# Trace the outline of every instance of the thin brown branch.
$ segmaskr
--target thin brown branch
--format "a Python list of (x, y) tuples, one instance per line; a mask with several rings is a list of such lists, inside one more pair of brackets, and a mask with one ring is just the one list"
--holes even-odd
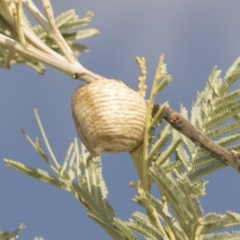
[[(201, 148), (205, 150), (214, 157), (219, 160), (223, 163), (232, 167), (239, 172), (240, 172), (240, 153), (239, 153), (235, 151), (229, 151), (223, 148), (205, 136), (195, 127), (187, 120), (178, 113), (173, 110), (174, 109), (168, 108), (167, 108), (164, 115), (164, 119), (172, 125), (172, 127), (184, 135), (188, 138), (195, 144)], [(153, 117), (161, 106), (160, 104), (158, 105), (154, 105), (153, 111), (152, 113)]]

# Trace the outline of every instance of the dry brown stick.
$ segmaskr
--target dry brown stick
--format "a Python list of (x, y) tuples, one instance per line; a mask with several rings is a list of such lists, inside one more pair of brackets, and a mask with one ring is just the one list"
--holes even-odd
[[(169, 108), (165, 110), (164, 119), (172, 125), (172, 127), (184, 135), (188, 138), (195, 144), (201, 148), (205, 150), (211, 155), (222, 162), (223, 163), (232, 167), (240, 173), (240, 153), (233, 150), (232, 151), (228, 151), (205, 136), (195, 127), (187, 120), (178, 113), (173, 110), (174, 109)], [(152, 113), (153, 117), (161, 106), (160, 104), (158, 105), (154, 105), (153, 111)]]

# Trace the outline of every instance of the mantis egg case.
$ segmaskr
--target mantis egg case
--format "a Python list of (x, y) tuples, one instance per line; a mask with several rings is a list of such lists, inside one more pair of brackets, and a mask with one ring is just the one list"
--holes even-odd
[(103, 152), (118, 152), (129, 151), (141, 143), (143, 139), (146, 115), (147, 107), (146, 101), (136, 92), (127, 86), (121, 81), (105, 79), (101, 79), (82, 86), (78, 87), (72, 98), (72, 113), (73, 117), (79, 137), (90, 153), (94, 156), (100, 155)]

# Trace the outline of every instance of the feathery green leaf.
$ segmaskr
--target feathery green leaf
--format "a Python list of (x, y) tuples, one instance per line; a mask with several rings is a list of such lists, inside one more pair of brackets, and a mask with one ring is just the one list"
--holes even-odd
[(130, 223), (127, 223), (127, 224), (131, 230), (140, 234), (146, 238), (149, 238), (153, 240), (164, 240), (164, 238), (162, 236), (150, 222), (148, 218), (145, 214), (139, 212), (135, 212), (132, 216), (132, 219), (130, 219)]
[(215, 161), (212, 161), (207, 164), (205, 164), (201, 167), (193, 170), (193, 172), (191, 172), (188, 174), (189, 178), (191, 181), (195, 181), (197, 179), (202, 178), (207, 175), (213, 172), (221, 169), (227, 166), (227, 165), (218, 160), (213, 160)]
[(240, 232), (233, 232), (232, 234), (225, 232), (221, 233), (211, 234), (204, 235), (202, 239), (205, 240), (239, 240), (240, 238)]
[(240, 78), (240, 73), (239, 69), (240, 65), (240, 57), (236, 59), (236, 60), (233, 64), (228, 70), (221, 85), (219, 86), (219, 90), (218, 90), (220, 95), (223, 96), (233, 84), (234, 82)]
[(205, 134), (208, 138), (213, 139), (217, 137), (219, 137), (223, 135), (228, 134), (233, 131), (238, 130), (240, 127), (240, 121), (233, 121), (235, 122), (225, 124), (225, 125), (220, 126), (207, 132), (205, 133), (207, 134)]
[(71, 191), (71, 182), (57, 178), (44, 171), (40, 169), (36, 169), (25, 165), (19, 162), (7, 159), (4, 159), (4, 161), (5, 165), (14, 169), (20, 172), (37, 179), (41, 181), (49, 184), (62, 189), (66, 191)]
[(68, 33), (62, 33), (63, 36), (66, 41), (73, 41), (82, 39), (90, 37), (95, 35), (99, 33), (99, 31), (95, 29), (87, 29), (83, 30), (80, 30), (76, 32)]
[(230, 212), (226, 212), (226, 214), (222, 215), (215, 213), (208, 214), (203, 217), (201, 222), (201, 226), (202, 226), (199, 232), (199, 234), (205, 234), (220, 230), (231, 227), (236, 226), (240, 226), (240, 214)]
[(236, 102), (238, 103), (231, 104), (233, 105), (229, 108), (227, 108), (215, 115), (211, 115), (211, 117), (209, 117), (208, 121), (204, 124), (203, 128), (208, 130), (209, 129), (222, 123), (227, 120), (231, 118), (236, 114), (239, 112), (240, 107), (240, 103)]
[(169, 226), (176, 237), (180, 239), (188, 239), (186, 235), (182, 230), (177, 220), (173, 217), (171, 215), (168, 211), (167, 208), (165, 208), (162, 202), (154, 198), (153, 196), (146, 192), (147, 193), (143, 194), (142, 198), (146, 199), (156, 210), (160, 216), (164, 219), (165, 223)]
[(185, 193), (182, 189), (182, 187), (179, 183), (178, 181), (174, 180), (168, 176), (163, 172), (161, 168), (152, 167), (148, 170), (150, 175), (158, 185), (159, 189), (160, 189), (161, 195), (165, 196), (179, 223), (182, 228), (187, 235), (190, 236), (190, 235), (193, 230), (195, 222), (193, 213), (190, 211), (189, 207), (189, 203), (186, 197)]

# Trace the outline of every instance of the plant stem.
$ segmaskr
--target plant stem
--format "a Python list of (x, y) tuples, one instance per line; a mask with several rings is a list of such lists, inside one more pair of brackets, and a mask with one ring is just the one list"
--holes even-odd
[[(171, 108), (167, 108), (164, 115), (164, 119), (172, 125), (172, 127), (184, 135), (188, 138), (195, 144), (205, 150), (214, 157), (215, 157), (223, 163), (232, 167), (238, 172), (240, 173), (240, 153), (235, 151), (231, 151), (231, 152), (223, 148), (204, 135), (186, 119), (172, 109)], [(153, 111), (152, 113), (153, 117), (161, 106), (160, 104), (158, 105), (154, 105)]]
[(61, 167), (58, 162), (51, 148), (46, 135), (40, 119), (38, 113), (36, 109), (34, 109), (35, 118), (36, 118), (38, 126), (42, 135), (43, 139), (50, 156), (52, 159), (54, 164), (57, 169), (57, 170), (61, 169)]
[(69, 46), (62, 36), (59, 30), (56, 26), (55, 23), (53, 10), (51, 4), (52, 3), (48, 0), (42, 0), (42, 4), (48, 20), (48, 26), (49, 24), (50, 31), (47, 31), (50, 37), (53, 38), (58, 45), (62, 51), (64, 55), (70, 63), (72, 63), (76, 61), (76, 58), (72, 52), (71, 48)]
[(58, 58), (57, 58), (44, 52), (39, 50), (32, 46), (27, 44), (25, 48), (17, 41), (2, 34), (0, 34), (0, 45), (1, 45), (9, 50), (26, 56), (32, 59), (39, 61), (52, 67), (71, 76), (72, 78), (76, 79), (80, 79), (84, 81), (89, 83), (90, 82), (101, 79), (105, 78), (92, 72), (86, 69), (78, 62), (70, 63), (65, 60), (64, 59), (60, 54)]

